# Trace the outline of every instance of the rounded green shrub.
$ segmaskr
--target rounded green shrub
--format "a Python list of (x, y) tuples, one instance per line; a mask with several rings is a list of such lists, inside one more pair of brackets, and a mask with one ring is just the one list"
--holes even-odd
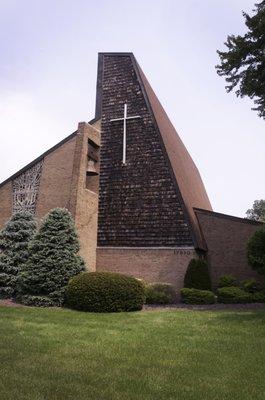
[(250, 279), (243, 281), (241, 285), (243, 290), (249, 293), (255, 293), (261, 291), (263, 289), (263, 285), (255, 280), (253, 277), (252, 279)]
[(146, 299), (146, 304), (171, 304), (175, 302), (176, 302), (176, 293), (175, 289), (172, 284), (162, 283), (154, 283), (146, 285), (145, 291)]
[(218, 286), (219, 288), (226, 287), (236, 286), (236, 278), (231, 275), (224, 275), (219, 278)]
[(252, 294), (252, 302), (257, 303), (265, 303), (265, 291), (263, 290), (261, 291), (259, 291)]
[(215, 296), (213, 292), (207, 290), (203, 290), (188, 288), (185, 288), (181, 289), (181, 299), (183, 303), (190, 304), (214, 304), (215, 302)]
[(93, 312), (110, 312), (133, 311), (141, 310), (145, 299), (145, 289), (142, 282), (132, 277), (116, 273), (108, 272), (84, 272), (74, 277), (69, 281), (66, 293), (66, 306), (77, 310)]
[(236, 287), (230, 286), (232, 287), (227, 287), (219, 288), (217, 291), (218, 302), (221, 303), (229, 304), (242, 303), (247, 303), (252, 302), (252, 298), (251, 294), (246, 292), (238, 287)]
[(264, 228), (257, 230), (250, 239), (247, 246), (247, 253), (248, 261), (252, 268), (258, 272), (259, 273), (264, 275), (265, 273), (265, 226)]
[(192, 259), (188, 265), (184, 280), (184, 287), (187, 288), (192, 288), (202, 290), (211, 290), (211, 281), (208, 266), (205, 260), (197, 259)]

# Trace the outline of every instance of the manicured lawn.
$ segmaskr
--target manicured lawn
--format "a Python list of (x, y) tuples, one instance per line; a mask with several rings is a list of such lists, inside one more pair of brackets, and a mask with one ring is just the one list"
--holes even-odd
[(185, 311), (181, 310), (112, 314), (90, 314), (58, 309), (14, 308), (0, 307), (0, 400), (125, 400), (129, 399), (154, 400), (198, 400), (202, 399), (265, 400), (265, 311)]

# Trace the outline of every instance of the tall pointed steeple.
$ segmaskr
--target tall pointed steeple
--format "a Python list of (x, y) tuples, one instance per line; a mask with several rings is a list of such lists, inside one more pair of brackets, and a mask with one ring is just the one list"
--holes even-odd
[[(211, 206), (199, 173), (193, 161), (158, 100), (132, 53), (99, 53), (96, 110), (96, 119), (101, 119), (101, 154), (98, 240), (99, 246), (193, 246), (197, 248), (204, 248), (193, 206), (211, 210)], [(129, 118), (122, 124), (125, 104)], [(123, 162), (124, 148), (126, 148), (126, 163)], [(130, 115), (140, 117), (130, 119)]]

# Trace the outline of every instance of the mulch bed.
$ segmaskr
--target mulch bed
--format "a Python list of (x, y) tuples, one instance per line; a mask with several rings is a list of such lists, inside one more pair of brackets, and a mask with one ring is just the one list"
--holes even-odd
[[(208, 305), (191, 305), (180, 303), (176, 304), (168, 305), (163, 306), (161, 305), (144, 305), (143, 311), (157, 311), (182, 310), (199, 311), (234, 310), (240, 311), (255, 310), (265, 310), (265, 303), (259, 303), (237, 304), (219, 304), (219, 303)], [(17, 303), (10, 299), (0, 300), (0, 306), (15, 307), (28, 307), (21, 304)]]

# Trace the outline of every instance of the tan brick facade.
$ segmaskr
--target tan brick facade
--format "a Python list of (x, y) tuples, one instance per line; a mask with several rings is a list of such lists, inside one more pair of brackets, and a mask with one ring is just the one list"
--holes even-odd
[(77, 139), (76, 154), (76, 158), (77, 162), (74, 169), (72, 187), (72, 192), (76, 191), (76, 195), (72, 196), (70, 210), (74, 216), (76, 225), (80, 240), (81, 248), (80, 253), (86, 262), (88, 270), (92, 271), (96, 269), (96, 258), (97, 236), (98, 212), (98, 193), (93, 192), (90, 187), (86, 187), (87, 153), (88, 155), (88, 139), (92, 139), (96, 144), (100, 145), (100, 135), (99, 131), (88, 124), (82, 122), (79, 126), (80, 137)]
[[(95, 270), (96, 260), (98, 199), (98, 194), (91, 191), (86, 186), (86, 179), (88, 139), (92, 139), (96, 144), (100, 145), (100, 135), (98, 129), (86, 123), (80, 123), (76, 134), (72, 135), (70, 139), (65, 141), (60, 145), (38, 158), (43, 160), (42, 170), (36, 205), (36, 217), (39, 222), (51, 209), (58, 207), (64, 207), (68, 209), (74, 217), (81, 244), (80, 254), (84, 257), (87, 266), (89, 270)], [(0, 187), (0, 228), (2, 228), (12, 214), (12, 177)]]
[(262, 280), (261, 276), (253, 271), (251, 267), (248, 265), (246, 251), (247, 242), (257, 229), (261, 228), (262, 224), (240, 218), (232, 217), (222, 214), (201, 210), (197, 210), (196, 213), (199, 223), (202, 232), (207, 246), (207, 257), (210, 267), (212, 281), (214, 286), (216, 286), (221, 275), (231, 274), (240, 281), (251, 278)]
[(97, 271), (112, 271), (131, 275), (144, 280), (147, 282), (160, 282), (169, 283), (175, 286), (178, 294), (183, 285), (184, 276), (189, 262), (192, 258), (197, 257), (196, 252), (193, 248), (124, 248), (102, 247), (98, 247), (97, 252)]
[(49, 154), (44, 158), (38, 196), (36, 210), (36, 217), (39, 219), (48, 213), (52, 208), (59, 207), (68, 207), (71, 196), (71, 183), (73, 171), (73, 160), (74, 158), (76, 141), (78, 136), (75, 137), (58, 148), (53, 152)]

